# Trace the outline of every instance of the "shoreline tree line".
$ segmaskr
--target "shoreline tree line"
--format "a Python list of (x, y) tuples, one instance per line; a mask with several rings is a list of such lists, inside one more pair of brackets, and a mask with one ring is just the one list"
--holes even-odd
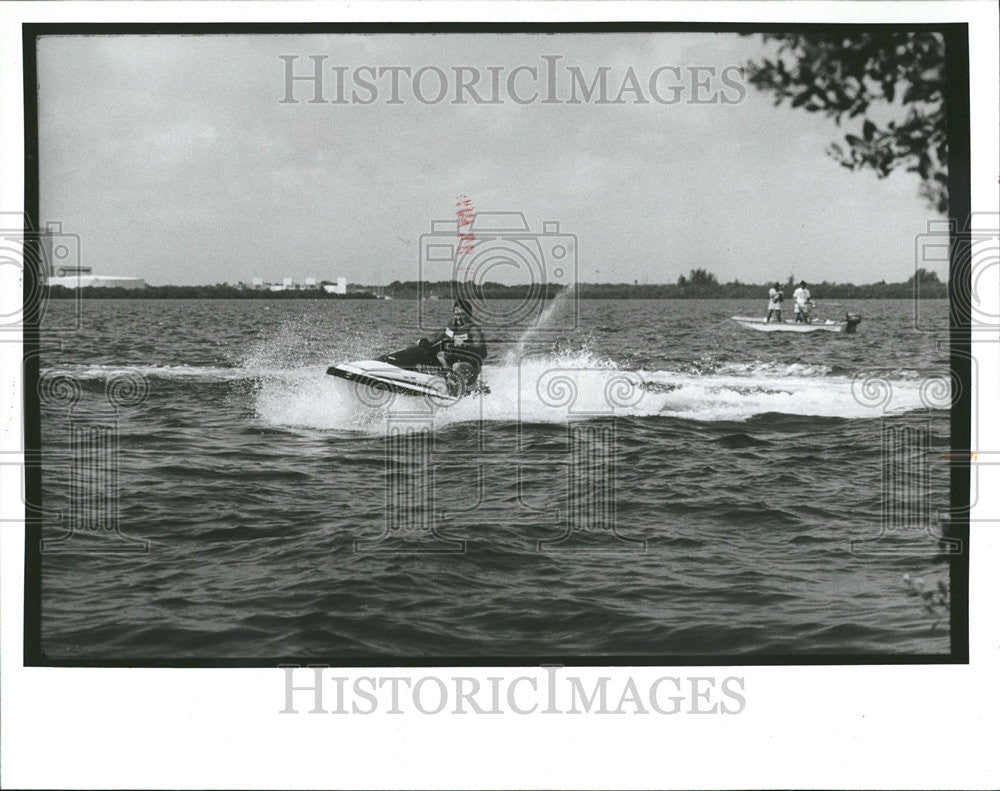
[[(260, 299), (268, 300), (311, 299), (317, 300), (377, 299), (376, 291), (394, 299), (414, 299), (427, 298), (450, 299), (453, 294), (468, 294), (468, 285), (450, 281), (396, 281), (384, 287), (361, 286), (344, 295), (328, 293), (322, 289), (277, 291), (250, 290), (227, 284), (189, 286), (165, 285), (134, 289), (99, 287), (72, 289), (61, 286), (42, 287), (52, 299), (83, 297), (89, 299)], [(671, 284), (581, 283), (576, 286), (578, 299), (766, 299), (769, 289), (776, 281), (761, 283), (744, 283), (738, 280), (720, 284), (715, 275), (703, 269), (694, 269)], [(910, 299), (914, 297), (940, 299), (948, 297), (948, 283), (941, 281), (935, 273), (920, 269), (905, 282), (879, 282), (867, 284), (839, 283), (825, 281), (808, 283), (814, 299)], [(477, 294), (484, 299), (553, 299), (567, 287), (557, 284), (512, 285), (486, 283), (475, 287)], [(781, 283), (788, 301), (799, 281), (790, 275)]]

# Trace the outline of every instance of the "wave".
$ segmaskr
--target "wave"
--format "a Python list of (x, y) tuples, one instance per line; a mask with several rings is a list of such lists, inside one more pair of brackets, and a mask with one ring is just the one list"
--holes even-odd
[(125, 375), (156, 379), (210, 382), (252, 382), (253, 409), (260, 421), (268, 426), (382, 433), (403, 422), (430, 429), (468, 422), (555, 423), (609, 417), (670, 417), (701, 421), (743, 421), (767, 413), (837, 418), (873, 418), (926, 408), (948, 409), (951, 391), (946, 379), (937, 380), (942, 387), (927, 388), (927, 379), (906, 370), (867, 377), (838, 375), (823, 366), (766, 362), (724, 363), (707, 370), (630, 370), (585, 351), (556, 354), (526, 356), (483, 367), (483, 377), (490, 389), (489, 394), (470, 396), (455, 404), (376, 391), (326, 375), (326, 364), (295, 367), (235, 367), (178, 365), (144, 366), (85, 365), (43, 369), (43, 377), (62, 375), (84, 380), (108, 380)]
[(431, 399), (381, 393), (316, 372), (303, 370), (263, 380), (255, 395), (257, 416), (270, 425), (383, 432), (408, 422), (415, 428), (439, 429), (452, 424), (472, 422), (553, 423), (613, 417), (670, 417), (701, 421), (743, 421), (767, 413), (838, 418), (870, 418), (928, 408), (948, 408), (951, 394), (936, 392), (942, 403), (929, 403), (919, 379), (879, 379), (875, 397), (859, 388), (857, 377), (821, 375), (797, 365), (743, 366), (738, 373), (694, 374), (669, 370), (624, 370), (612, 362), (581, 353), (576, 355), (529, 357), (514, 363), (483, 367), (483, 376), (491, 392), (469, 397), (455, 404), (440, 404)]
[(150, 379), (194, 379), (208, 381), (237, 381), (251, 379), (257, 379), (262, 376), (279, 375), (288, 371), (277, 368), (272, 369), (210, 366), (174, 365), (69, 365), (54, 367), (42, 367), (41, 376), (62, 376), (82, 380), (94, 380), (103, 381), (122, 376), (140, 376)]

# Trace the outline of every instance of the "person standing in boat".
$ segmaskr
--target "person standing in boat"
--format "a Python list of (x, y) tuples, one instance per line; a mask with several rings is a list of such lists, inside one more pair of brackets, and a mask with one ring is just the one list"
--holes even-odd
[(776, 315), (776, 322), (782, 322), (781, 311), (782, 303), (784, 299), (784, 295), (780, 284), (776, 282), (773, 287), (769, 290), (769, 297), (768, 312), (765, 321), (770, 323), (772, 315)]
[(796, 288), (793, 294), (795, 302), (794, 308), (795, 316), (796, 323), (811, 323), (811, 317), (810, 313), (812, 304), (810, 292), (805, 281), (801, 281), (798, 288)]

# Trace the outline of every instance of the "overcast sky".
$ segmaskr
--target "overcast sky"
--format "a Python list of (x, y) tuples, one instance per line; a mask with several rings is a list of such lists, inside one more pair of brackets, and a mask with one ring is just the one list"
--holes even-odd
[[(454, 218), (456, 197), (465, 194), (479, 211), (521, 211), (534, 230), (551, 220), (579, 239), (579, 278), (591, 282), (671, 282), (693, 267), (706, 267), (724, 281), (796, 278), (863, 282), (905, 280), (913, 273), (914, 239), (936, 215), (918, 196), (916, 176), (900, 172), (885, 180), (843, 169), (824, 153), (830, 143), (850, 131), (821, 116), (787, 108), (746, 85), (745, 95), (721, 82), (721, 71), (762, 53), (759, 36), (680, 34), (45, 37), (39, 44), (41, 216), (80, 236), (83, 262), (98, 274), (136, 275), (153, 284), (186, 284), (311, 277), (375, 284), (419, 278), (419, 240), (434, 220)], [(450, 80), (446, 100), (422, 104), (412, 93), (412, 80), (401, 74), (398, 104), (389, 103), (390, 73), (373, 80), (379, 93), (373, 104), (337, 103), (334, 66), (347, 67), (344, 90), (370, 98), (351, 73), (364, 66), (438, 66)], [(590, 81), (606, 65), (609, 99), (614, 99), (632, 67), (640, 92), (624, 92), (622, 104), (569, 103), (572, 65)], [(502, 67), (498, 104), (453, 104), (457, 65), (480, 69), (479, 93), (490, 99), (487, 66)], [(296, 56), (296, 74), (312, 72), (311, 55), (325, 55), (324, 103), (310, 103), (312, 86), (296, 82), (293, 103), (281, 103), (286, 91), (283, 55)], [(649, 78), (662, 66), (680, 67), (681, 72), (661, 71), (655, 84), (667, 99), (670, 85), (682, 85), (681, 101), (665, 105), (649, 97)], [(505, 90), (512, 69), (522, 65), (540, 69), (538, 80), (519, 72), (514, 90), (522, 100), (540, 90), (539, 99), (518, 105)], [(557, 56), (558, 103), (544, 103), (546, 56)], [(691, 66), (715, 67), (706, 89), (692, 88)], [(421, 85), (426, 100), (439, 92), (435, 73), (425, 73)], [(692, 103), (715, 95), (715, 103)]]

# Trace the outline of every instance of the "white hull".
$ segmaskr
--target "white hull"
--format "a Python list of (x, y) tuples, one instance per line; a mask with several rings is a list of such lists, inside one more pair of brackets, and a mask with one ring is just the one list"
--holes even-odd
[(447, 383), (442, 376), (403, 369), (381, 361), (363, 360), (331, 366), (326, 373), (351, 381), (357, 382), (378, 389), (408, 395), (419, 396), (424, 395), (447, 401), (459, 400), (449, 393)]
[(823, 322), (802, 323), (791, 321), (780, 322), (776, 321), (767, 322), (764, 318), (735, 316), (731, 318), (742, 326), (746, 328), (764, 332), (791, 332), (796, 333), (829, 332), (839, 333), (845, 331), (849, 322), (827, 320)]

